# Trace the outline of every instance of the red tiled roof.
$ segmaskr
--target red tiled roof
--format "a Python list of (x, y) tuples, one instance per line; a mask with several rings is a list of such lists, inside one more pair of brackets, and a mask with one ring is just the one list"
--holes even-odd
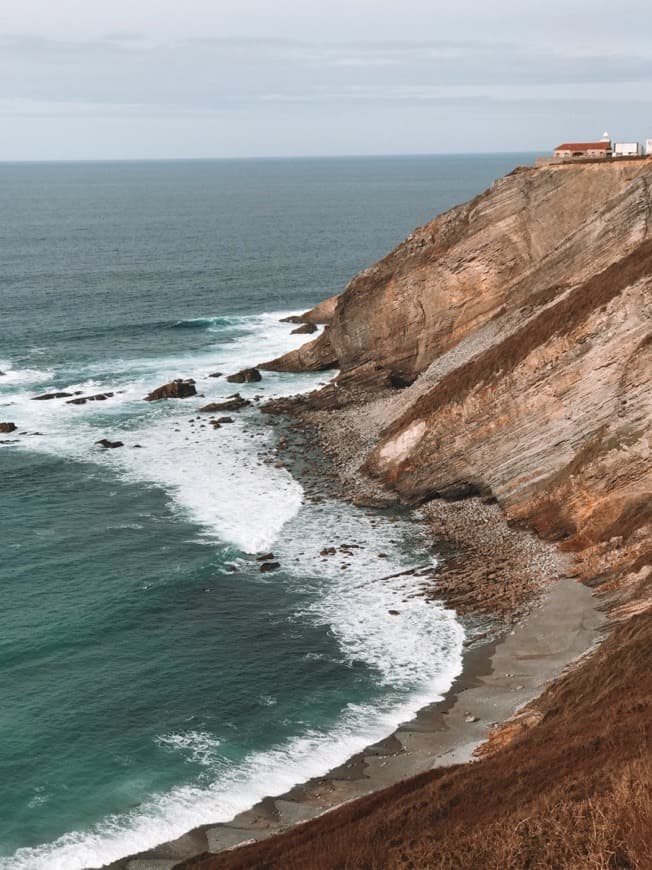
[(599, 142), (577, 143), (565, 143), (557, 146), (554, 150), (584, 151), (591, 150), (610, 150), (611, 146), (610, 142), (600, 141)]

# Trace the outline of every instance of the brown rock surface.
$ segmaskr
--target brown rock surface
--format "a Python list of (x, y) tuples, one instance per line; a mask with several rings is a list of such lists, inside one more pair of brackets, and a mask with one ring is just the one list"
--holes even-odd
[(318, 327), (314, 324), (306, 323), (292, 330), (290, 334), (313, 334), (317, 331)]
[(0, 433), (10, 433), (16, 431), (17, 427), (15, 423), (11, 422), (0, 422)]
[(196, 395), (195, 381), (191, 379), (176, 379), (152, 391), (145, 397), (145, 401), (156, 401), (166, 399), (186, 398)]
[(203, 413), (210, 413), (220, 411), (237, 411), (252, 404), (251, 401), (244, 398), (238, 393), (237, 393), (223, 401), (210, 403), (200, 408), (199, 411)]
[(257, 368), (248, 368), (227, 377), (226, 380), (232, 383), (246, 383), (257, 382), (263, 379)]
[(265, 370), (290, 372), (319, 371), (337, 367), (337, 357), (329, 339), (329, 331), (327, 328), (320, 336), (296, 349), (273, 360), (259, 364), (258, 368)]
[[(359, 498), (372, 504), (380, 486), (408, 502), (493, 495), (510, 520), (528, 525), (546, 538), (562, 541), (563, 549), (582, 553), (583, 572), (590, 574), (607, 560), (611, 574), (637, 564), (647, 550), (652, 520), (652, 214), (652, 160), (626, 163), (564, 165), (514, 172), (469, 203), (451, 210), (416, 232), (385, 259), (353, 279), (340, 298), (332, 325), (325, 330), (343, 371), (336, 383), (311, 399), (314, 409), (322, 443), (341, 458), (339, 472)], [(416, 382), (397, 391), (387, 387), (396, 374)]]
[(328, 324), (332, 321), (339, 298), (339, 295), (334, 295), (319, 303), (314, 307), (300, 315), (294, 315), (281, 319), (281, 322), (310, 324), (315, 325), (324, 325)]

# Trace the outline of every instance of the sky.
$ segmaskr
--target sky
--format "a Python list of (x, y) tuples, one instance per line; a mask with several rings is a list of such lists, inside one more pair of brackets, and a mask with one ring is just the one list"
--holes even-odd
[(429, 0), (90, 0), (0, 0), (0, 160), (46, 160), (246, 157), (535, 151), (545, 153), (564, 140), (599, 139), (606, 129), (619, 142), (652, 138), (652, 7), (647, 0), (546, 0), (468, 0), (464, 3)]

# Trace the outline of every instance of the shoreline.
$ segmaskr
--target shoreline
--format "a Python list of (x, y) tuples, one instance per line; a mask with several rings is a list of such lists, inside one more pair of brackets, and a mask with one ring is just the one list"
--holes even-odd
[[(176, 870), (201, 855), (212, 855), (276, 835), (357, 799), (434, 768), (472, 762), (475, 750), (493, 736), (520, 709), (538, 697), (549, 683), (596, 645), (606, 618), (590, 588), (573, 579), (568, 559), (551, 543), (541, 541), (529, 531), (510, 529), (500, 507), (477, 497), (458, 502), (429, 502), (415, 519), (427, 532), (439, 557), (437, 567), (423, 574), (414, 570), (415, 591), (455, 608), (468, 636), (463, 648), (462, 669), (440, 700), (431, 701), (387, 735), (321, 776), (299, 783), (280, 795), (270, 795), (228, 821), (203, 824), (170, 841), (102, 866), (102, 870)], [(338, 472), (337, 450), (326, 450), (324, 431), (316, 430), (308, 414), (269, 419), (280, 439), (267, 457), (282, 462), (303, 486), (306, 500), (322, 499), (325, 493), (342, 500), (344, 482)], [(474, 590), (465, 602), (455, 598), (454, 587), (460, 583), (460, 562), (466, 567), (468, 588)], [(516, 578), (519, 594), (505, 606), (496, 588), (505, 591)], [(503, 568), (508, 559), (513, 569), (500, 583), (482, 580)], [(383, 504), (384, 511), (397, 505)], [(330, 432), (337, 426), (331, 419)]]
[(227, 822), (202, 825), (167, 843), (103, 866), (107, 870), (172, 870), (199, 856), (215, 854), (254, 841), (265, 839), (373, 792), (378, 792), (396, 783), (435, 768), (472, 762), (476, 750), (519, 710), (538, 697), (549, 683), (598, 645), (606, 619), (589, 587), (566, 577), (553, 583), (529, 615), (498, 639), (486, 640), (465, 648), (462, 670), (442, 699), (422, 708), (413, 719), (399, 725), (394, 732), (323, 776), (298, 784), (279, 796), (269, 796)]

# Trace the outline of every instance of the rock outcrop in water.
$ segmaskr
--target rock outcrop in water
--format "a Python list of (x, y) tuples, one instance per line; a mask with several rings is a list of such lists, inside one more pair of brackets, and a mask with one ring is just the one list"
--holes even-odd
[(261, 381), (262, 377), (257, 368), (247, 368), (227, 377), (226, 380), (232, 383), (249, 383)]
[(16, 424), (12, 422), (0, 422), (0, 433), (11, 433), (17, 430)]
[(195, 381), (192, 379), (176, 379), (152, 391), (145, 397), (145, 401), (156, 401), (166, 399), (177, 399), (191, 397), (196, 395)]

